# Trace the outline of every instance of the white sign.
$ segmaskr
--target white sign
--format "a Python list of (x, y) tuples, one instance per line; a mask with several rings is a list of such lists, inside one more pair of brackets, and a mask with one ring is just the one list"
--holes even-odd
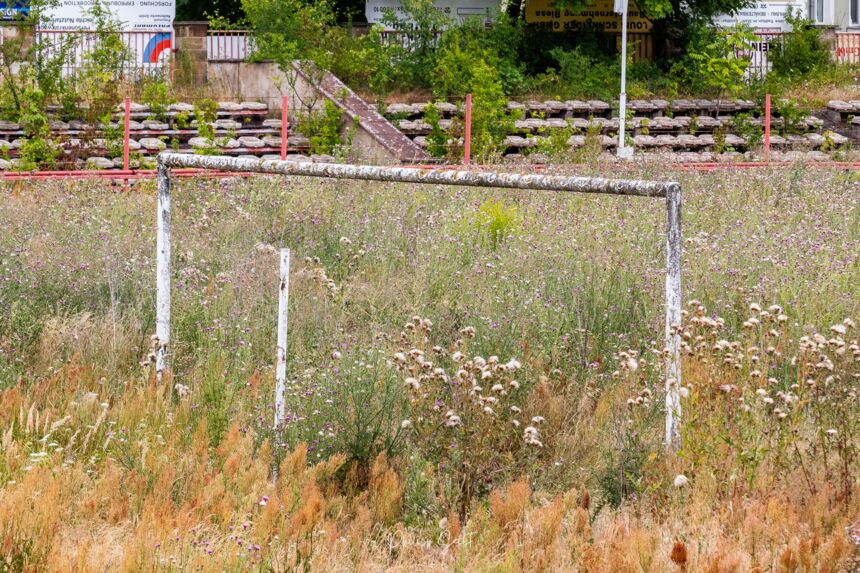
[[(102, 0), (102, 6), (106, 6), (110, 12), (112, 19), (122, 24), (122, 30), (129, 31), (171, 30), (175, 14), (176, 0)], [(41, 27), (47, 30), (93, 30), (95, 26), (90, 11), (92, 4), (92, 0), (59, 0), (58, 4), (47, 11), (45, 21)]]
[[(498, 12), (499, 0), (434, 0), (434, 7), (454, 22), (461, 24), (469, 17), (480, 17), (486, 22), (494, 21)], [(392, 11), (396, 18), (408, 21), (408, 17), (400, 0), (366, 0), (365, 15), (369, 24), (377, 23), (382, 24), (387, 12)]]
[(714, 18), (715, 24), (720, 27), (730, 27), (738, 23), (746, 23), (756, 30), (779, 31), (790, 31), (790, 26), (785, 20), (785, 15), (790, 6), (795, 14), (806, 15), (805, 2), (796, 2), (787, 1), (771, 2), (758, 2), (753, 6), (739, 11), (733, 15), (722, 14)]

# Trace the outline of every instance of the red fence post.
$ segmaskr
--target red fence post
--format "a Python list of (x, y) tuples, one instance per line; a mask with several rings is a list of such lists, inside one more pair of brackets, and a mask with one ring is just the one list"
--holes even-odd
[(124, 102), (124, 121), (123, 154), (123, 168), (126, 172), (129, 170), (130, 162), (130, 97), (126, 96)]
[(765, 161), (769, 160), (770, 144), (771, 111), (771, 98), (770, 94), (766, 94), (765, 99), (765, 116), (764, 120), (765, 122), (764, 145)]
[(467, 93), (465, 103), (465, 123), (464, 146), (464, 165), (470, 165), (471, 137), (471, 126), (472, 104), (472, 95)]
[(281, 130), (281, 161), (286, 160), (287, 153), (288, 133), (288, 96), (282, 96)]

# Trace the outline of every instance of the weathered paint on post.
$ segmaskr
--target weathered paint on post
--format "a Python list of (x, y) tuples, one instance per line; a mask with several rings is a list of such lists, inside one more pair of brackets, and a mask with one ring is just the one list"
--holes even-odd
[(771, 98), (770, 94), (766, 94), (765, 103), (765, 114), (764, 121), (765, 125), (764, 142), (765, 161), (769, 160), (770, 146), (771, 115)]
[(668, 448), (675, 450), (680, 446), (680, 434), (678, 428), (681, 412), (680, 394), (681, 376), (680, 344), (681, 304), (681, 190), (679, 184), (672, 184), (666, 194), (667, 220), (666, 249), (667, 268), (666, 275), (666, 323), (665, 328), (666, 344), (669, 354), (667, 362), (665, 389), (666, 394), (665, 443)]
[(282, 96), (281, 125), (281, 147), (280, 156), (281, 160), (286, 160), (288, 139), (288, 96)]
[(498, 188), (642, 196), (653, 197), (665, 197), (667, 189), (674, 184), (666, 182), (532, 174), (440, 169), (421, 169), (410, 167), (351, 165), (342, 164), (282, 161), (219, 156), (209, 156), (163, 152), (158, 157), (165, 166), (176, 168), (196, 168), (238, 172), (248, 172), (341, 179), (345, 179)]
[(157, 166), (157, 211), (156, 266), (157, 287), (156, 298), (156, 335), (158, 339), (158, 348), (156, 352), (156, 371), (159, 381), (162, 376), (162, 372), (169, 366), (167, 355), (169, 351), (171, 310), (171, 278), (170, 269), (171, 247), (171, 232), (170, 177), (169, 168), (159, 159)]
[(124, 126), (123, 149), (123, 170), (128, 171), (130, 167), (130, 97), (127, 96), (124, 101)]
[(472, 95), (467, 93), (465, 101), (465, 117), (464, 124), (465, 122), (464, 139), (464, 165), (469, 165), (471, 156), (471, 131), (472, 109)]
[(277, 340), (275, 407), (275, 418), (274, 427), (279, 428), (283, 422), (285, 415), (286, 373), (287, 339), (289, 290), (290, 249), (280, 249), (280, 277)]

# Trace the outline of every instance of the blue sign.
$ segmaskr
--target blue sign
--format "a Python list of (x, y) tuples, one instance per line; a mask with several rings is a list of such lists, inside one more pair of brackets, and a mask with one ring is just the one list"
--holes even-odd
[(29, 12), (29, 2), (26, 0), (12, 0), (10, 1), (0, 0), (0, 20), (14, 20), (24, 18)]

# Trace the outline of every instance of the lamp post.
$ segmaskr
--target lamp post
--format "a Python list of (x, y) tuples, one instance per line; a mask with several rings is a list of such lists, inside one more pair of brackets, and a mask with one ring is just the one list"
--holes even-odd
[(627, 52), (628, 0), (615, 0), (614, 5), (614, 12), (622, 14), (621, 49), (621, 71), (619, 113), (619, 125), (617, 153), (617, 158), (627, 159), (631, 158), (633, 154), (633, 148), (626, 146), (625, 137), (626, 105), (626, 74)]

